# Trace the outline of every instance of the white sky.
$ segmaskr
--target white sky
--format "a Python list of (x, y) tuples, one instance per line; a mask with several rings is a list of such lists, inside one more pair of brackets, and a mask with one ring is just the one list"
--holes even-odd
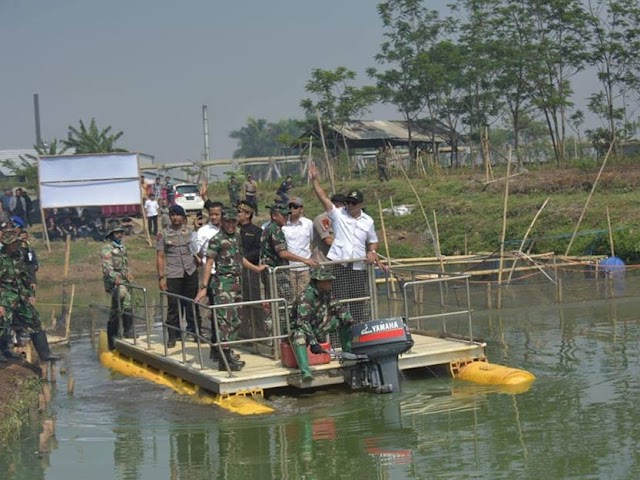
[[(35, 142), (33, 106), (33, 93), (39, 93), (42, 137), (46, 141), (65, 138), (68, 127), (95, 117), (100, 129), (111, 125), (115, 131), (125, 131), (118, 146), (154, 155), (159, 163), (197, 161), (203, 156), (202, 105), (208, 105), (211, 158), (230, 158), (237, 145), (228, 133), (245, 125), (249, 116), (275, 122), (282, 119), (303, 117), (298, 101), (307, 96), (303, 88), (313, 68), (333, 69), (341, 64), (356, 71), (361, 82), (368, 82), (365, 74), (379, 48), (382, 32), (374, 0), (0, 0), (0, 149), (30, 148)], [(392, 107), (379, 107), (368, 118), (399, 118)], [(430, 1), (431, 8), (443, 7), (447, 0)]]

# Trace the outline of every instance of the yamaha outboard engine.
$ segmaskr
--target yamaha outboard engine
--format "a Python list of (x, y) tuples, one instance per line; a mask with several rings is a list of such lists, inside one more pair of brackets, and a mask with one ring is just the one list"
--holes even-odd
[(345, 380), (353, 389), (371, 389), (378, 393), (389, 393), (399, 391), (399, 380), (398, 355), (408, 351), (414, 344), (409, 330), (401, 316), (396, 318), (379, 319), (351, 326), (352, 342), (351, 354), (347, 353), (342, 354), (343, 360), (356, 360), (356, 365), (346, 369)]

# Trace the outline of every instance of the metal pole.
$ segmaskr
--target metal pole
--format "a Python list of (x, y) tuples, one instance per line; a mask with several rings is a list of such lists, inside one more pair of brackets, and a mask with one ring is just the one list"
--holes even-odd
[(202, 105), (203, 119), (204, 143), (204, 161), (208, 161), (210, 157), (209, 142), (209, 129), (208, 118), (207, 105)]
[(41, 133), (40, 121), (39, 100), (39, 96), (37, 93), (33, 95), (34, 113), (35, 122), (35, 126), (36, 146), (41, 148), (42, 144)]

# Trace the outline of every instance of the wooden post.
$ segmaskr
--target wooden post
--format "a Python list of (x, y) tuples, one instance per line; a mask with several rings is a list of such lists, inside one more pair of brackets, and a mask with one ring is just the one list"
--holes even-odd
[(71, 289), (71, 293), (70, 302), (65, 321), (65, 334), (64, 336), (65, 340), (69, 340), (70, 334), (70, 330), (71, 318), (74, 300), (75, 292), (75, 284), (72, 284)]
[[(432, 210), (434, 222), (434, 228), (435, 236), (437, 247), (437, 252), (441, 252), (439, 240), (439, 234), (437, 220), (436, 211)], [(438, 259), (441, 267), (441, 271), (444, 273), (445, 272), (445, 268), (443, 259), (442, 255), (438, 255)]]
[[(387, 239), (385, 225), (383, 216), (382, 207), (380, 199), (378, 199), (378, 206), (382, 232), (384, 243), (385, 249), (385, 253), (387, 260), (387, 267), (390, 274), (391, 272), (391, 260), (388, 241)], [(394, 294), (395, 294), (395, 282), (393, 282), (391, 287)]]
[(611, 223), (610, 214), (608, 206), (606, 206), (606, 212), (608, 228), (610, 247), (611, 257), (615, 256), (614, 244), (612, 230)]
[(330, 161), (324, 135), (322, 123), (320, 116), (320, 112), (316, 109), (316, 115), (322, 143), (323, 149), (331, 186), (332, 193), (336, 193), (335, 185), (335, 181), (332, 167)]
[(580, 216), (564, 256), (568, 256), (571, 248), (587, 209), (592, 196), (597, 186), (599, 180), (609, 157), (612, 151), (613, 146), (615, 142), (612, 141), (603, 161), (601, 167), (597, 176), (593, 184)]
[[(509, 152), (507, 160), (507, 168), (505, 182), (505, 189), (504, 196), (503, 209), (502, 230), (500, 244), (500, 258), (499, 263), (498, 282), (500, 286), (502, 283), (502, 275), (504, 263), (504, 256), (507, 221), (508, 200), (509, 190), (509, 182), (512, 151), (509, 145)], [(499, 294), (499, 300), (500, 298), (500, 292)]]
[(486, 286), (486, 303), (487, 309), (491, 309), (493, 305), (492, 298), (492, 287), (491, 282), (488, 282)]
[(47, 251), (51, 254), (50, 240), (48, 234), (46, 217), (45, 216), (45, 212), (43, 208), (41, 207), (40, 209), (42, 222), (43, 224), (43, 238), (45, 239), (47, 247)]

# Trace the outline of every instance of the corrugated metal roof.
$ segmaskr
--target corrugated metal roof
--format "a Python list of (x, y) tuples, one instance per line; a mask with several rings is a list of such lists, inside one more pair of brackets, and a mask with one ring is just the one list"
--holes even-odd
[(2, 164), (2, 161), (7, 160), (11, 160), (19, 165), (21, 161), (20, 156), (28, 160), (27, 154), (28, 155), (38, 156), (35, 149), (17, 149), (13, 150), (0, 150), (0, 174), (3, 176), (7, 176), (9, 177), (14, 176), (13, 172)]
[[(348, 139), (353, 140), (385, 140), (408, 141), (408, 133), (405, 121), (393, 120), (361, 120), (350, 122), (341, 128), (336, 128), (336, 131)], [(429, 131), (423, 128), (419, 124), (414, 124), (412, 130), (412, 141), (430, 143), (434, 141), (437, 143), (444, 143), (446, 140), (441, 135), (435, 134), (435, 136)]]

